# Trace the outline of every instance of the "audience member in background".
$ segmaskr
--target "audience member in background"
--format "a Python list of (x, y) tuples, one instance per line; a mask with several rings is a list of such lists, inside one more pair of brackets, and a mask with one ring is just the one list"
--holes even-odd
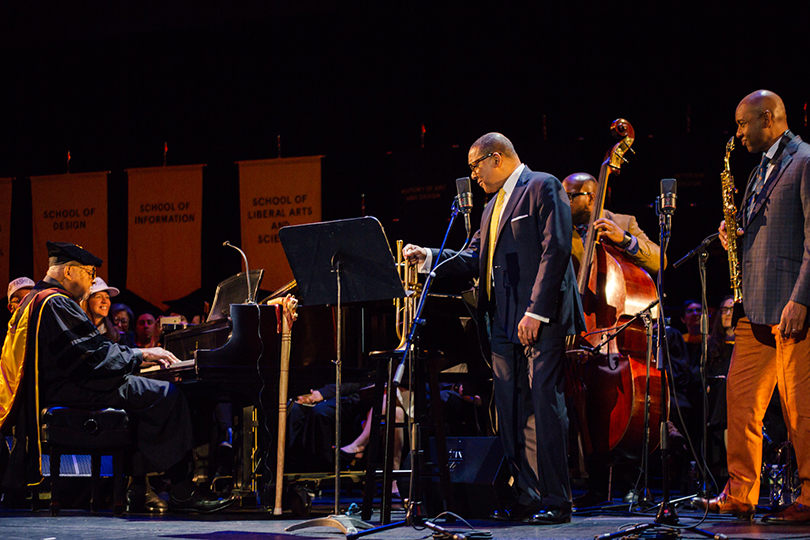
[(81, 301), (81, 305), (90, 320), (97, 328), (100, 334), (106, 337), (116, 343), (127, 345), (124, 335), (117, 326), (113, 324), (109, 317), (110, 306), (111, 306), (110, 298), (119, 294), (121, 292), (117, 288), (108, 286), (102, 278), (96, 277), (92, 285), (89, 290), (87, 298)]
[[(331, 384), (307, 394), (298, 396), (289, 409), (288, 432), (288, 462), (292, 470), (320, 471), (334, 469), (334, 456), (336, 400), (336, 385)], [(352, 442), (340, 447), (339, 454), (342, 469), (348, 467), (363, 457), (370, 438), (372, 411), (369, 404), (361, 398), (362, 383), (342, 383), (341, 388), (341, 440), (352, 438)], [(394, 469), (399, 469), (401, 462), (404, 433), (402, 428), (397, 428), (395, 433), (394, 450)], [(403, 422), (405, 418), (404, 410), (398, 400), (396, 411), (396, 422)], [(392, 486), (392, 493), (396, 496), (400, 495), (395, 481)], [(384, 399), (382, 407), (386, 407)]]
[(732, 320), (734, 301), (732, 295), (728, 295), (721, 302), (718, 311), (715, 315), (711, 333), (708, 339), (708, 354), (706, 367), (708, 407), (707, 424), (707, 457), (710, 468), (717, 472), (726, 467), (726, 442), (727, 420), (726, 381), (731, 355), (735, 341), (734, 330), (732, 326)]
[(682, 314), (680, 319), (687, 332), (683, 334), (684, 342), (686, 343), (690, 361), (690, 367), (695, 367), (699, 366), (702, 346), (702, 338), (700, 328), (700, 321), (702, 309), (702, 303), (692, 299), (684, 301)]
[(138, 316), (135, 329), (135, 346), (141, 348), (147, 348), (156, 346), (158, 339), (158, 331), (156, 323), (156, 318), (150, 313), (146, 312)]
[(135, 338), (133, 330), (134, 326), (133, 322), (135, 319), (133, 312), (126, 304), (121, 303), (117, 303), (112, 305), (109, 312), (109, 316), (112, 322), (119, 330), (123, 336), (123, 344), (134, 348)]
[[(336, 412), (336, 384), (330, 384), (304, 395), (298, 396), (289, 409), (287, 426), (288, 430), (287, 446), (288, 463), (293, 471), (321, 471), (334, 469), (335, 416)], [(367, 409), (361, 406), (361, 396), (359, 391), (364, 385), (360, 383), (342, 383), (341, 388), (341, 440), (353, 440), (360, 432), (358, 417), (364, 417)]]
[(15, 279), (8, 284), (8, 290), (7, 294), (8, 302), (8, 309), (10, 313), (14, 313), (22, 300), (33, 288), (35, 286), (35, 282), (31, 279), (27, 277), (20, 277)]

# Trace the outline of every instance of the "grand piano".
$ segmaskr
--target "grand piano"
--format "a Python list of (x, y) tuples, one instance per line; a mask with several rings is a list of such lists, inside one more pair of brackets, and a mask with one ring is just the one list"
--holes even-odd
[(249, 499), (260, 491), (257, 485), (256, 471), (274, 471), (275, 443), (277, 427), (280, 332), (277, 323), (276, 306), (252, 304), (231, 304), (230, 319), (221, 319), (165, 335), (164, 347), (182, 360), (168, 369), (145, 368), (141, 370), (141, 375), (170, 381), (179, 385), (187, 395), (192, 406), (197, 401), (221, 400), (232, 404), (235, 455), (233, 493), (241, 498), (245, 505), (252, 504)]

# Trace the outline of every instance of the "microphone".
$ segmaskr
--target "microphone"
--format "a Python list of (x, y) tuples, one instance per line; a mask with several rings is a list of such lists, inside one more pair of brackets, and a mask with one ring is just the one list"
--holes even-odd
[(245, 271), (247, 282), (247, 304), (255, 304), (255, 300), (253, 296), (253, 291), (251, 286), (248, 262), (245, 252), (243, 250), (226, 240), (222, 245), (225, 247), (230, 247), (239, 251), (242, 256), (245, 266)]
[(470, 214), (473, 206), (472, 197), (470, 177), (456, 178), (457, 195), (458, 205), (464, 216), (465, 225), (468, 238), (471, 236), (471, 221)]
[(665, 214), (672, 215), (676, 209), (677, 189), (676, 179), (672, 178), (667, 179), (662, 179), (660, 182), (660, 211)]

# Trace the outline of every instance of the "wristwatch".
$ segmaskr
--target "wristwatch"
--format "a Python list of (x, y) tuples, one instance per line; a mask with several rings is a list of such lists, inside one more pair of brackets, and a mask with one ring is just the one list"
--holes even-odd
[(625, 231), (623, 240), (618, 244), (618, 247), (624, 250), (625, 250), (630, 247), (631, 243), (632, 243), (633, 237), (629, 232)]

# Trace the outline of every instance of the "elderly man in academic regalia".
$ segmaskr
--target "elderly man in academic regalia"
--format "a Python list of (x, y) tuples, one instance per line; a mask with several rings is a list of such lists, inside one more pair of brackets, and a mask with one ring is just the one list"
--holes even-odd
[(5, 487), (19, 487), (39, 480), (39, 457), (38, 412), (45, 406), (78, 404), (125, 409), (135, 421), (136, 431), (133, 464), (133, 481), (127, 494), (127, 511), (166, 511), (165, 503), (146, 491), (145, 474), (152, 471), (165, 471), (172, 482), (169, 508), (178, 511), (212, 512), (228, 506), (232, 501), (216, 498), (194, 484), (191, 449), (193, 439), (188, 405), (182, 393), (171, 383), (136, 376), (142, 361), (158, 362), (165, 367), (179, 360), (171, 353), (161, 348), (134, 349), (114, 343), (100, 334), (78, 303), (88, 292), (103, 261), (79, 246), (70, 243), (48, 242), (49, 266), (47, 274), (24, 299), (11, 321), (2, 354), (2, 376), (0, 380), (0, 425), (6, 433), (8, 424), (14, 424), (15, 443), (2, 480)]

